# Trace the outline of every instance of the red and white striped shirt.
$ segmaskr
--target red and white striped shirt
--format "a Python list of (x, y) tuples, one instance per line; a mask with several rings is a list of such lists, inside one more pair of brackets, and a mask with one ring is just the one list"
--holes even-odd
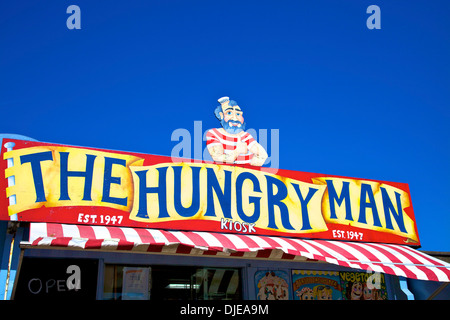
[[(226, 134), (221, 133), (218, 129), (213, 128), (208, 131), (206, 135), (206, 144), (208, 148), (212, 147), (216, 145), (223, 145), (224, 153), (229, 154), (233, 152), (236, 148), (237, 144), (239, 141), (238, 137), (232, 135)], [(247, 144), (248, 152), (245, 154), (240, 154), (234, 163), (237, 164), (250, 164), (253, 154), (249, 150), (253, 145), (256, 141), (250, 134), (246, 132), (242, 132), (240, 136), (240, 141)]]

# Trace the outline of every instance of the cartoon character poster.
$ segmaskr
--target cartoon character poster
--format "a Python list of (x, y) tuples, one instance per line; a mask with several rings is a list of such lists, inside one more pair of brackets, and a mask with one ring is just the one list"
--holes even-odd
[(384, 274), (380, 273), (352, 272), (339, 272), (342, 289), (342, 295), (344, 300), (387, 300), (388, 298)]
[(332, 271), (301, 270), (300, 270), (293, 270), (292, 273), (294, 300), (341, 300), (342, 297), (340, 281), (338, 272)]
[(257, 300), (289, 300), (289, 281), (287, 272), (283, 271), (275, 270), (263, 270), (255, 272), (255, 281)]

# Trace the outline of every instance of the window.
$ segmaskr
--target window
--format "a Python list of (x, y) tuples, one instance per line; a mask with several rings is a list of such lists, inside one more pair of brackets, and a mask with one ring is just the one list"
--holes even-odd
[(106, 265), (104, 272), (104, 282), (103, 299), (108, 300), (147, 300), (150, 298), (151, 278), (150, 269), (149, 267), (116, 265)]
[(98, 260), (94, 259), (81, 259), (49, 258), (24, 257), (22, 263), (16, 289), (14, 299), (19, 300), (33, 299), (54, 301), (55, 300), (92, 300), (96, 299), (97, 287)]
[(241, 281), (240, 270), (236, 268), (215, 268), (188, 266), (141, 266), (109, 265), (105, 265), (103, 299), (110, 300), (140, 299), (145, 300), (149, 299), (156, 300), (241, 300)]

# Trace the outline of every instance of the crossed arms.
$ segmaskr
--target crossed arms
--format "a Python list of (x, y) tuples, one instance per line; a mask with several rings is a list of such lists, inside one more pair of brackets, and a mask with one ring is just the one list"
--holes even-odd
[(211, 156), (214, 161), (220, 163), (227, 163), (231, 164), (234, 163), (240, 154), (247, 154), (249, 150), (253, 155), (250, 164), (254, 166), (262, 166), (267, 158), (268, 156), (265, 150), (260, 144), (256, 142), (252, 144), (249, 149), (245, 142), (239, 141), (236, 147), (233, 151), (229, 153), (225, 153), (222, 144), (217, 144), (208, 148)]

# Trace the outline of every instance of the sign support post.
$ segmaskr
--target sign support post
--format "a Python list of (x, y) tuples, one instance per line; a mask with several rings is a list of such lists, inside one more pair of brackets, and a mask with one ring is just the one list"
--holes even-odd
[(10, 300), (17, 273), (20, 255), (20, 250), (19, 246), (23, 236), (23, 227), (18, 227), (15, 222), (14, 225), (6, 221), (0, 221), (1, 244), (0, 279), (1, 300)]

